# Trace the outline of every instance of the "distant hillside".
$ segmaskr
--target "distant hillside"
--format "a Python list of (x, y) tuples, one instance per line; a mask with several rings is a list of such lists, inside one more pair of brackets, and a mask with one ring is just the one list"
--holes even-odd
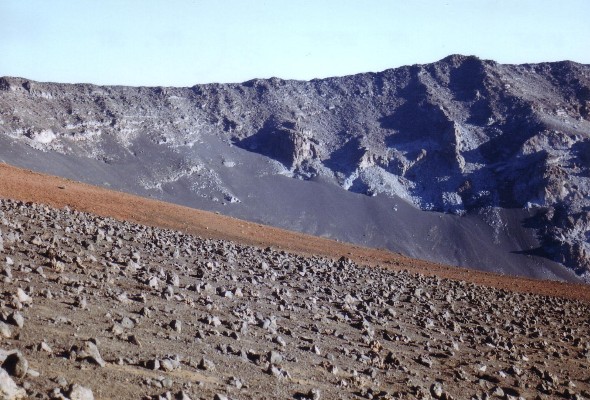
[(19, 78), (0, 78), (0, 159), (13, 164), (283, 227), (401, 252), (414, 257), (502, 272), (554, 279), (577, 279), (549, 260), (563, 264), (583, 279), (590, 277), (590, 66), (568, 62), (516, 65), (502, 65), (472, 57), (452, 55), (436, 63), (403, 67), (380, 72), (310, 81), (253, 80), (239, 84), (198, 85), (191, 88), (141, 88), (41, 83)]

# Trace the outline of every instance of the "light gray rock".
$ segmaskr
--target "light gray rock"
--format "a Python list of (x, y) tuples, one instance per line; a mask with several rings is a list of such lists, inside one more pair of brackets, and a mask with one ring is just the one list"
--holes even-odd
[(5, 338), (9, 338), (12, 337), (12, 330), (9, 325), (5, 323), (0, 321), (0, 335)]
[(87, 359), (97, 364), (101, 367), (105, 367), (106, 363), (103, 359), (95, 343), (89, 340), (83, 343), (81, 351), (79, 355), (80, 358)]
[(70, 388), (68, 392), (68, 396), (70, 400), (94, 400), (94, 396), (92, 391), (91, 389), (77, 384), (73, 384)]
[(27, 294), (23, 289), (19, 288), (17, 288), (16, 295), (16, 297), (20, 303), (25, 304), (31, 304), (33, 300), (32, 297)]
[(432, 395), (435, 399), (441, 399), (443, 396), (444, 392), (442, 384), (438, 382), (436, 382), (431, 385), (430, 391)]
[(181, 333), (182, 329), (182, 322), (179, 320), (173, 320), (172, 322), (171, 320), (170, 326), (175, 332), (180, 333)]
[(160, 368), (165, 371), (169, 372), (174, 370), (174, 367), (172, 361), (168, 359), (165, 359), (160, 362)]
[(17, 312), (14, 312), (10, 315), (9, 320), (11, 322), (15, 325), (20, 328), (23, 328), (24, 326), (25, 320), (23, 316), (20, 312), (16, 311)]
[(215, 364), (210, 360), (203, 358), (202, 358), (198, 365), (200, 369), (210, 371), (214, 371), (215, 369)]
[(26, 399), (27, 397), (26, 391), (22, 388), (19, 387), (5, 370), (0, 368), (0, 399), (5, 400), (19, 400)]

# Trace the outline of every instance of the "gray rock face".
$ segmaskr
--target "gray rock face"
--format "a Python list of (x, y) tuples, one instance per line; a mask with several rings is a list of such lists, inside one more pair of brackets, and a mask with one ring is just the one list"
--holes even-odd
[[(507, 267), (502, 272), (536, 276), (524, 266), (532, 256), (541, 256), (568, 266), (585, 279), (590, 269), (590, 66), (568, 62), (516, 65), (503, 65), (466, 56), (451, 56), (432, 64), (403, 67), (386, 71), (310, 81), (254, 80), (239, 84), (213, 84), (182, 88), (107, 87), (42, 83), (16, 78), (0, 78), (0, 159), (13, 164), (288, 228), (403, 252), (407, 255), (497, 271), (499, 262)], [(437, 223), (434, 212), (454, 215), (452, 227)], [(536, 260), (549, 271), (543, 277), (570, 279), (553, 271), (550, 263)], [(482, 229), (481, 239), (467, 244), (476, 229)], [(368, 195), (366, 200), (350, 193)], [(439, 247), (440, 238), (448, 239)]]

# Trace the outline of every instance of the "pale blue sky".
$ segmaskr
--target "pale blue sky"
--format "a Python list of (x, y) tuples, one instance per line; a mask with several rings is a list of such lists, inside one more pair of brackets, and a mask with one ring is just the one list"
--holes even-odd
[(196, 83), (241, 81), (274, 76), (289, 79), (308, 79), (382, 70), (403, 65), (432, 62), (454, 53), (467, 54), (509, 63), (569, 60), (590, 64), (590, 0), (411, 0), (399, 1), (349, 0), (291, 0), (287, 1), (199, 0), (0, 0), (0, 76), (20, 76), (42, 81), (161, 86), (191, 86)]

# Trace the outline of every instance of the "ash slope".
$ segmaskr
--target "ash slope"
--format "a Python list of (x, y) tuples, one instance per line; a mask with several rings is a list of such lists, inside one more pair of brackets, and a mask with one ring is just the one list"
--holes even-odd
[(590, 67), (570, 62), (529, 65), (503, 65), (473, 57), (451, 56), (436, 63), (406, 67), (381, 72), (303, 82), (272, 79), (233, 84), (198, 85), (191, 88), (140, 88), (40, 83), (18, 78), (3, 78), (0, 82), (0, 156), (5, 162), (42, 171), (313, 234), (394, 250), (415, 257), (500, 272), (545, 278), (576, 280), (574, 275), (549, 259), (562, 263), (584, 279), (590, 267), (589, 239)]

